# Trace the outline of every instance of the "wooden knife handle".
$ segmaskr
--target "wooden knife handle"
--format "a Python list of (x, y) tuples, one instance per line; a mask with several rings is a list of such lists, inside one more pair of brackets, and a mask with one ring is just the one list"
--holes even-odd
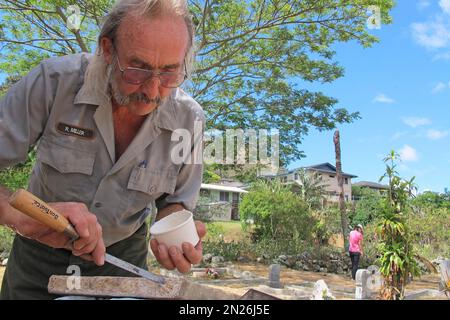
[(36, 220), (53, 229), (58, 232), (63, 232), (70, 237), (72, 241), (77, 240), (79, 236), (75, 229), (67, 219), (46, 203), (31, 193), (23, 189), (19, 189), (11, 195), (9, 199), (9, 204), (16, 209)]

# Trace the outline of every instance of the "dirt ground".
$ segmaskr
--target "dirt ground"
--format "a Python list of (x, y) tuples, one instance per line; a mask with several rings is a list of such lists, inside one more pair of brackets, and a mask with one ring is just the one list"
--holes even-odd
[[(326, 273), (300, 271), (282, 267), (280, 274), (280, 281), (284, 284), (300, 284), (303, 282), (315, 282), (322, 279), (328, 284), (337, 285), (354, 289), (354, 282), (350, 276), (341, 275)], [(440, 274), (429, 274), (423, 276), (420, 278), (415, 280), (407, 286), (408, 290), (432, 289), (437, 291), (440, 278)], [(268, 277), (268, 267), (261, 264), (242, 264), (240, 265), (234, 265), (238, 268), (243, 271), (247, 270), (262, 277)]]
[[(347, 297), (351, 296), (351, 294), (355, 289), (354, 281), (350, 277), (343, 275), (329, 274), (294, 270), (285, 267), (281, 267), (280, 280), (283, 285), (293, 285), (302, 286), (306, 285), (310, 286), (315, 282), (322, 279), (326, 282), (332, 292), (339, 287), (339, 291), (348, 293)], [(428, 274), (416, 279), (406, 287), (406, 292), (428, 289), (437, 290), (440, 279), (439, 274)], [(234, 268), (242, 272), (244, 271), (248, 271), (258, 277), (268, 279), (268, 266), (261, 264), (234, 264)], [(229, 285), (230, 289), (236, 292), (245, 292), (249, 285), (243, 284), (235, 283)], [(5, 269), (5, 267), (0, 267), (0, 283), (2, 279)]]
[[(325, 281), (333, 293), (333, 289), (343, 292), (347, 292), (346, 297), (353, 296), (355, 289), (355, 285), (354, 281), (350, 276), (333, 274), (302, 271), (295, 270), (284, 267), (281, 267), (280, 276), (280, 282), (285, 286), (289, 285), (302, 286), (310, 286), (317, 281), (321, 279)], [(440, 274), (428, 274), (421, 276), (423, 277), (413, 280), (406, 288), (406, 293), (426, 289), (437, 290), (440, 279)], [(268, 266), (260, 264), (235, 264), (234, 267), (241, 271), (250, 271), (251, 273), (263, 278), (268, 278)], [(238, 285), (233, 285), (236, 287), (241, 287)]]

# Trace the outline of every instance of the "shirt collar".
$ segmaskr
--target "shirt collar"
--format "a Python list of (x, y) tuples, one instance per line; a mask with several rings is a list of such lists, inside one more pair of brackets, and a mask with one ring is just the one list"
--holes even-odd
[(176, 130), (179, 127), (178, 124), (177, 114), (175, 109), (176, 97), (179, 88), (176, 88), (168, 98), (155, 110), (152, 112), (156, 112), (155, 117), (155, 124), (160, 128), (172, 131)]
[(110, 96), (108, 93), (108, 78), (106, 72), (107, 71), (101, 72), (101, 76), (97, 80), (95, 84), (91, 78), (86, 78), (86, 73), (87, 67), (94, 57), (89, 57), (84, 66), (84, 72), (82, 72), (82, 85), (80, 89), (77, 93), (74, 99), (74, 104), (86, 104), (98, 106), (109, 102), (110, 100)]

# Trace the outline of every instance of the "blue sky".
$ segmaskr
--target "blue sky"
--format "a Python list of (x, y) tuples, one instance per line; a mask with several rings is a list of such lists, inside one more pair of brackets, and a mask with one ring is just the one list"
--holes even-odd
[[(338, 106), (361, 113), (362, 118), (353, 123), (340, 126), (343, 171), (359, 176), (354, 181), (377, 181), (384, 172), (385, 167), (382, 160), (393, 148), (403, 157), (398, 169), (401, 176), (408, 179), (415, 175), (420, 192), (428, 190), (443, 192), (445, 187), (450, 187), (450, 0), (398, 0), (396, 8), (392, 12), (394, 23), (389, 25), (382, 25), (381, 29), (369, 31), (380, 38), (380, 42), (369, 48), (365, 49), (354, 43), (340, 44), (336, 46), (336, 59), (345, 69), (345, 76), (331, 84), (324, 85), (318, 84), (311, 87), (339, 100)], [(320, 132), (313, 130), (305, 138), (303, 144), (298, 147), (304, 151), (307, 157), (289, 165), (289, 169), (326, 162), (335, 163), (333, 136), (334, 131)]]

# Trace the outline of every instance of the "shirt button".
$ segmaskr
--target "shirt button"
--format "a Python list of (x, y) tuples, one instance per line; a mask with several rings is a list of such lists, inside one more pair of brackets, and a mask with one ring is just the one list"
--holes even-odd
[(149, 193), (154, 193), (156, 189), (154, 185), (152, 185), (149, 190), (151, 192)]
[(93, 205), (97, 208), (99, 208), (103, 205), (99, 202), (97, 202)]

